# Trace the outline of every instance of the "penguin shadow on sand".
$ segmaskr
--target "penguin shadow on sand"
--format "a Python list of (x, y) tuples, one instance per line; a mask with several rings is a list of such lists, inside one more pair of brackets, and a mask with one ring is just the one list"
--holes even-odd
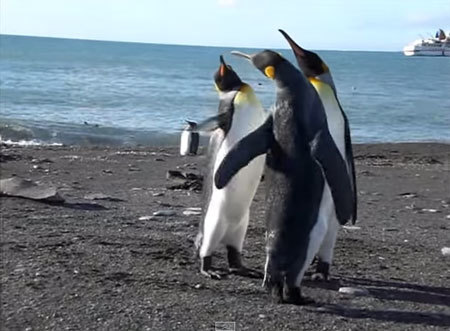
[[(339, 281), (343, 286), (366, 287), (369, 292), (367, 298), (373, 298), (385, 301), (402, 301), (417, 304), (421, 304), (450, 307), (450, 288), (429, 286), (405, 282), (399, 282), (376, 280), (353, 277), (342, 277)], [(375, 309), (352, 307), (340, 304), (327, 304), (323, 305), (318, 305), (310, 310), (320, 314), (330, 314), (346, 318), (359, 319), (370, 319), (388, 322), (434, 326), (445, 326), (450, 327), (450, 315), (443, 313), (413, 310), (415, 311), (391, 309)], [(305, 285), (309, 287), (314, 287), (325, 288), (321, 282), (312, 282), (306, 281)]]

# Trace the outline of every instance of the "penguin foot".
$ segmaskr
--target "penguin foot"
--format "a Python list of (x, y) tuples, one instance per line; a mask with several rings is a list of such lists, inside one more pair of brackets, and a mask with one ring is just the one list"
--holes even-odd
[(223, 276), (219, 273), (215, 271), (211, 270), (201, 270), (201, 274), (208, 277), (209, 278), (217, 280), (221, 280)]
[(202, 275), (209, 277), (209, 278), (218, 280), (222, 279), (224, 275), (212, 269), (212, 257), (210, 256), (204, 256), (206, 257), (201, 258), (201, 264), (200, 271)]
[(311, 280), (314, 281), (328, 281), (328, 275), (323, 273), (316, 272), (311, 275)]
[(281, 284), (276, 284), (274, 285), (268, 285), (270, 288), (270, 292), (271, 298), (273, 303), (280, 304), (284, 302), (283, 297), (283, 285)]
[(256, 278), (260, 279), (263, 278), (263, 274), (261, 272), (245, 267), (242, 263), (242, 259), (241, 254), (235, 247), (227, 245), (227, 253), (229, 268), (229, 273), (251, 278)]
[(306, 305), (314, 303), (314, 300), (310, 299), (311, 298), (302, 297), (300, 288), (298, 287), (291, 287), (285, 286), (283, 290), (283, 303), (298, 305)]
[(316, 281), (328, 281), (329, 277), (329, 272), (330, 264), (326, 262), (324, 262), (319, 259), (317, 264), (316, 271), (316, 272), (312, 274), (311, 279), (311, 280)]
[(249, 268), (248, 268), (244, 266), (239, 266), (241, 267), (230, 267), (229, 270), (230, 273), (233, 274), (245, 277), (259, 279), (263, 278), (263, 273), (259, 271)]

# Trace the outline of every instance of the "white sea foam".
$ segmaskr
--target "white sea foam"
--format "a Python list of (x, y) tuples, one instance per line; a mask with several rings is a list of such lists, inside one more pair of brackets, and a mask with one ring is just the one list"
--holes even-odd
[(0, 135), (0, 143), (3, 144), (10, 146), (25, 146), (23, 147), (30, 146), (63, 146), (63, 144), (59, 143), (48, 143), (36, 140), (25, 140), (13, 141), (9, 139), (4, 141)]

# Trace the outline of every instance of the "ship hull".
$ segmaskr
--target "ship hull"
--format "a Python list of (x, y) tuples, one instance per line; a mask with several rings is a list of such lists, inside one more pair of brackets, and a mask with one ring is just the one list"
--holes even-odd
[(436, 50), (430, 50), (413, 48), (409, 48), (405, 47), (403, 50), (404, 55), (409, 56), (450, 56), (450, 48), (448, 47)]

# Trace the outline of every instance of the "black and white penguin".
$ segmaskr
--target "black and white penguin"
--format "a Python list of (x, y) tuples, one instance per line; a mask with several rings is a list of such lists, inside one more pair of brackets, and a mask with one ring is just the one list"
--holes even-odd
[(196, 130), (201, 131), (212, 131), (209, 146), (209, 165), (205, 179), (204, 187), (205, 195), (204, 217), (200, 225), (196, 243), (201, 261), (201, 273), (212, 278), (220, 279), (222, 275), (212, 269), (212, 253), (223, 243), (227, 249), (230, 272), (248, 276), (260, 277), (262, 274), (243, 266), (241, 259), (241, 254), (249, 220), (249, 211), (251, 203), (258, 187), (265, 163), (265, 156), (261, 155), (253, 160), (245, 167), (237, 172), (236, 176), (220, 189), (214, 184), (213, 179), (217, 168), (233, 146), (241, 139), (264, 123), (268, 115), (255, 95), (253, 90), (248, 84), (243, 83), (231, 66), (227, 65), (221, 55), (219, 70), (214, 74), (215, 85), (220, 97), (219, 109), (217, 115), (198, 124)]
[[(315, 53), (302, 48), (284, 31), (280, 29), (280, 31), (287, 40), (293, 51), (300, 68), (316, 90), (323, 104), (327, 118), (328, 126), (331, 135), (342, 156), (347, 164), (348, 175), (352, 183), (353, 201), (354, 206), (351, 220), (354, 225), (357, 217), (357, 193), (354, 162), (349, 123), (347, 117), (342, 108), (338, 99), (334, 82), (329, 68), (321, 58)], [(326, 236), (318, 253), (318, 262), (316, 272), (312, 278), (327, 280), (329, 275), (329, 269), (332, 262), (333, 255), (338, 229), (338, 222), (334, 213), (329, 220), (328, 229)]]
[(199, 142), (199, 133), (195, 131), (197, 124), (196, 122), (186, 120), (187, 125), (184, 129), (181, 134), (180, 143), (180, 156), (192, 155), (196, 155), (198, 150)]
[(214, 180), (218, 188), (225, 187), (238, 171), (258, 156), (266, 154), (265, 180), (267, 189), (266, 196), (266, 228), (266, 250), (267, 254), (264, 283), (271, 291), (273, 298), (278, 302), (301, 304), (309, 302), (301, 296), (300, 285), (305, 272), (320, 248), (327, 231), (330, 214), (335, 212), (339, 221), (344, 224), (353, 213), (352, 189), (347, 172), (347, 166), (329, 132), (324, 108), (316, 91), (303, 74), (278, 53), (268, 50), (252, 55), (237, 52), (233, 52), (250, 60), (253, 65), (276, 82), (276, 103), (271, 115), (264, 124), (241, 140), (228, 153), (217, 170)]

